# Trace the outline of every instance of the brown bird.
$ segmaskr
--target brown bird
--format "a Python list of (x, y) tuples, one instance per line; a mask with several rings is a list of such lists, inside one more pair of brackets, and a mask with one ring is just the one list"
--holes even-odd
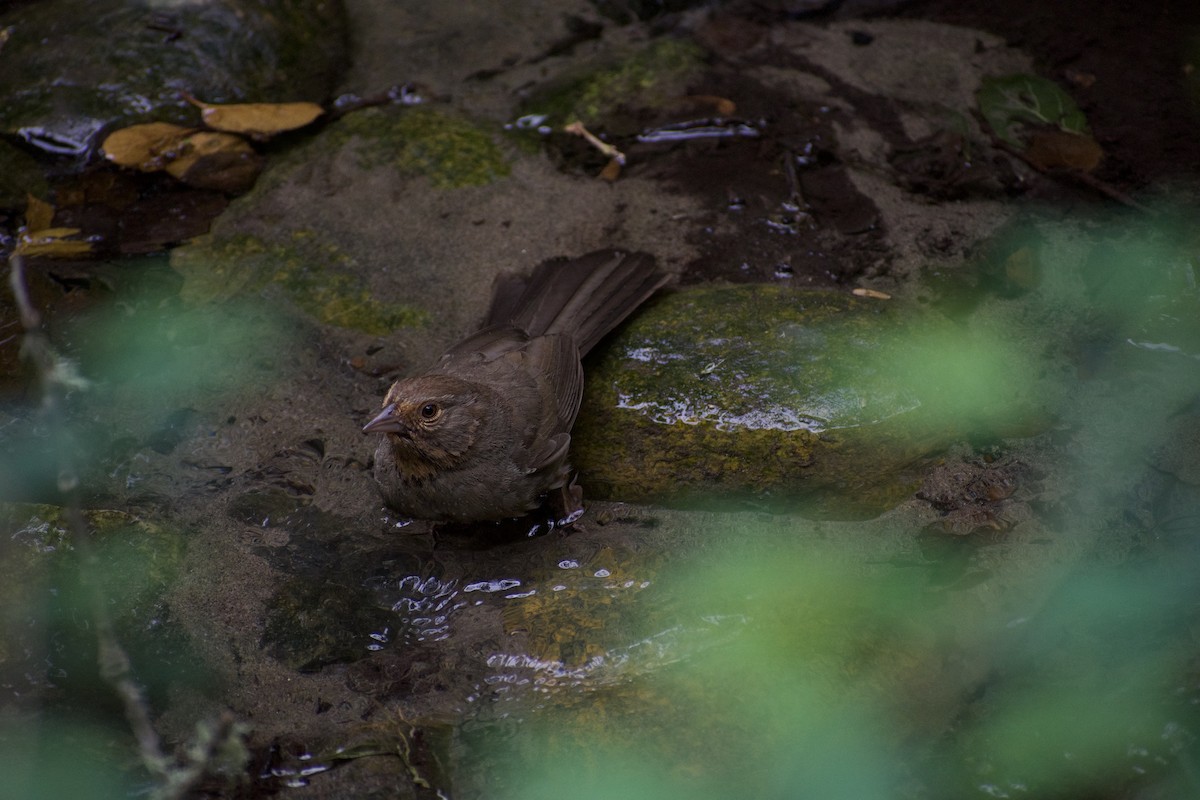
[(396, 382), (385, 395), (383, 411), (364, 426), (363, 433), (383, 433), (374, 459), (374, 475), (385, 503), (405, 516), (436, 521), (472, 522), (517, 517), (532, 511), (548, 500), (563, 523), (573, 521), (582, 511), (582, 490), (569, 483), (570, 432), (581, 404), (584, 381), (581, 357), (668, 280), (648, 254), (603, 250), (571, 260), (555, 259), (539, 265), (526, 282), (510, 278), (498, 283), (484, 328), (446, 351), (425, 373)]

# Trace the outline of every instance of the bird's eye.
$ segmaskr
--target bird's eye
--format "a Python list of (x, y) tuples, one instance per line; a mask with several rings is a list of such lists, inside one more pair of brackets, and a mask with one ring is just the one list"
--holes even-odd
[(432, 403), (426, 403), (420, 410), (420, 414), (423, 419), (429, 421), (438, 417), (441, 411), (440, 407), (436, 404)]

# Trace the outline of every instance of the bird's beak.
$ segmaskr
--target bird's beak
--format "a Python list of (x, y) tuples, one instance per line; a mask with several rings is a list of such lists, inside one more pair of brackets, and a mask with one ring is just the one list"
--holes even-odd
[(406, 429), (397, 414), (396, 404), (392, 403), (384, 407), (382, 411), (362, 428), (363, 433), (379, 432), (384, 433), (401, 433)]

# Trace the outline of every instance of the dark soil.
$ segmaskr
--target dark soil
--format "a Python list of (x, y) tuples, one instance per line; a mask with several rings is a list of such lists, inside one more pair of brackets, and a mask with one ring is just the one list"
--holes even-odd
[(1160, 180), (1193, 178), (1200, 173), (1200, 139), (1195, 132), (1200, 113), (1200, 6), (1192, 0), (1150, 0), (1140, 3), (1121, 0), (916, 0), (880, 16), (929, 20), (982, 29), (1005, 38), (1009, 44), (1025, 50), (1037, 59), (1038, 72), (1068, 88), (1083, 110), (1107, 156), (1097, 176), (1130, 192)]

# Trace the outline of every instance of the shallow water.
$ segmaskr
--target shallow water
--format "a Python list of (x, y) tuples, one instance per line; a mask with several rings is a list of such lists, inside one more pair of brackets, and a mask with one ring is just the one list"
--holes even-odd
[[(651, 249), (692, 283), (711, 276), (830, 285), (870, 275), (885, 231), (898, 254), (963, 208), (923, 201), (919, 214), (893, 216), (879, 191), (888, 224), (861, 237), (859, 205), (834, 239), (797, 240), (806, 224), (780, 233), (761, 221), (788, 190), (773, 153), (739, 191), (706, 206), (695, 199), (733, 182), (718, 151), (672, 152), (659, 177), (633, 174), (608, 187), (530, 157), (501, 188), (442, 194), (409, 178), (356, 173), (339, 154), (305, 164), (299, 199), (321, 197), (320, 222), (364, 249), (335, 251), (337, 265), (398, 303), (425, 287), (432, 320), (389, 339), (327, 325), (270, 282), (247, 301), (182, 302), (179, 276), (154, 260), (110, 264), (116, 302), (56, 319), (58, 340), (93, 385), (69, 396), (89, 507), (130, 513), (108, 529), (99, 569), (160, 730), (175, 744), (224, 709), (253, 727), (205, 789), (216, 795), (568, 797), (1056, 797), (1193, 796), (1197, 752), (1196, 575), (1200, 425), (1195, 246), (1187, 225), (1028, 209), (1000, 251), (1036, 253), (1034, 280), (957, 256), (934, 266), (897, 260), (875, 274), (921, 312), (948, 316), (951, 336), (915, 342), (895, 371), (942, 387), (941, 410), (957, 427), (1032, 394), (1042, 405), (1025, 426), (968, 428), (907, 500), (873, 520), (849, 522), (760, 513), (744, 504), (706, 511), (596, 502), (569, 532), (534, 523), (449, 530), (396, 519), (381, 509), (366, 467), (373, 444), (360, 434), (393, 374), (413, 369), (470, 323), (496, 269), (610, 241)], [(125, 722), (95, 673), (87, 601), (76, 587), (77, 566), (51, 509), (21, 506), (3, 543), (0, 764), (27, 796), (125, 796), (145, 790)], [(464, 82), (460, 71), (504, 63), (511, 39), (491, 34), (513, 21), (472, 5), (469, 30), (431, 8), (408, 57), (392, 54), (383, 26), (363, 39), (367, 62), (394, 81), (417, 67), (467, 94), (477, 112), (513, 105), (509, 83)], [(54, 501), (55, 463), (30, 395), (5, 410), (6, 472), (22, 476), (23, 500)], [(490, 46), (446, 65), (446, 29)], [(752, 105), (783, 91), (733, 84)], [(543, 37), (517, 25), (518, 45), (539, 52)], [(389, 4), (375, 13), (412, 20), (419, 10)], [(681, 200), (697, 162), (713, 166)], [(831, 277), (828, 252), (851, 255)], [(356, 184), (384, 219), (369, 218)], [(781, 272), (780, 252), (798, 254)]]

